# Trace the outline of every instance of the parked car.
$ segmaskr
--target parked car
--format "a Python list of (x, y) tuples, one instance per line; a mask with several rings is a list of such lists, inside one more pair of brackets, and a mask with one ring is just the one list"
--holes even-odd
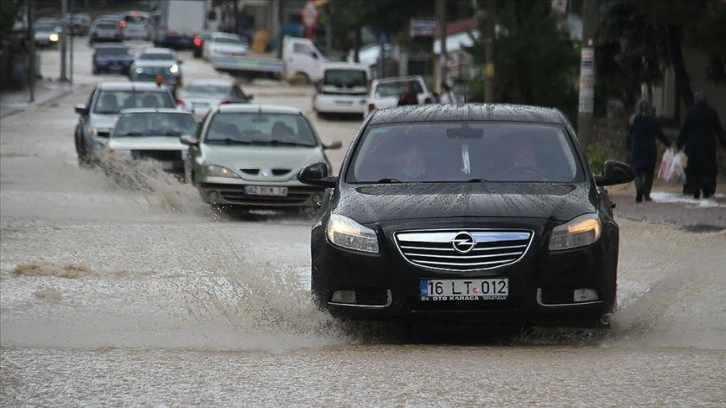
[(86, 13), (76, 13), (72, 14), (69, 14), (67, 18), (63, 21), (67, 22), (70, 32), (74, 35), (80, 36), (84, 36), (88, 34), (90, 29), (91, 23), (91, 17)]
[(188, 147), (180, 142), (180, 136), (184, 135), (195, 134), (197, 129), (197, 123), (190, 113), (171, 108), (145, 108), (122, 110), (105, 146), (94, 153), (96, 160), (104, 165), (107, 171), (117, 176), (123, 176), (127, 170), (143, 161), (152, 161), (152, 166), (162, 171), (174, 174), (181, 178), (184, 174), (184, 155)]
[(205, 43), (211, 36), (212, 32), (202, 32), (194, 37), (193, 42), (193, 47), (192, 49), (194, 58), (201, 58), (203, 55), (203, 51)]
[(175, 87), (182, 87), (182, 73), (181, 66), (182, 62), (177, 56), (174, 50), (168, 48), (148, 47), (141, 50), (137, 55), (131, 67), (131, 72), (134, 72), (138, 67), (149, 66), (165, 66), (173, 76), (175, 80)]
[(311, 229), (312, 292), (318, 305), (338, 318), (382, 320), (420, 318), (428, 324), (436, 324), (436, 317), (450, 321), (461, 317), (484, 324), (605, 326), (616, 305), (619, 231), (605, 187), (633, 181), (635, 174), (628, 164), (606, 161), (602, 175), (593, 175), (571, 124), (558, 109), (512, 105), (470, 104), (410, 106), (375, 111), (367, 117), (346, 154), (339, 176), (330, 175), (326, 162), (309, 165), (299, 173), (298, 180), (309, 185), (333, 189), (322, 203), (322, 213)]
[(370, 89), (366, 102), (366, 106), (365, 115), (377, 109), (392, 107), (397, 106), (398, 98), (401, 93), (405, 88), (407, 82), (411, 82), (417, 94), (419, 104), (426, 104), (433, 103), (434, 97), (432, 93), (428, 88), (422, 76), (405, 76), (403, 77), (393, 77), (373, 80)]
[(94, 153), (104, 149), (108, 142), (108, 138), (121, 110), (135, 108), (176, 108), (176, 102), (168, 88), (151, 83), (123, 82), (100, 82), (94, 89), (89, 97), (87, 103), (75, 105), (74, 111), (80, 116), (74, 132), (75, 146), (80, 166), (96, 165)]
[(366, 110), (366, 98), (371, 77), (371, 71), (369, 67), (363, 64), (338, 62), (336, 63), (326, 63), (323, 67), (322, 79), (317, 82), (315, 92), (313, 96), (313, 108), (320, 117), (329, 114), (354, 114), (363, 115)]
[(204, 79), (200, 80), (194, 80), (187, 84), (178, 94), (178, 99), (183, 109), (194, 114), (195, 117), (200, 120), (212, 109), (224, 104), (233, 103), (248, 103), (253, 99), (253, 95), (246, 95), (239, 85), (229, 80)]
[(226, 104), (214, 108), (203, 121), (198, 136), (183, 136), (181, 141), (189, 146), (188, 157), (186, 164), (187, 177), (198, 189), (202, 198), (206, 203), (223, 208), (232, 207), (247, 209), (315, 208), (324, 193), (324, 188), (304, 185), (295, 178), (299, 170), (310, 163), (321, 162), (330, 167), (324, 150), (341, 148), (341, 141), (323, 144), (307, 117), (297, 108), (285, 106), (241, 104)]
[(236, 56), (242, 56), (247, 55), (249, 48), (248, 44), (237, 34), (213, 32), (205, 42), (203, 49), (204, 58), (208, 60), (219, 57)]
[(97, 42), (119, 42), (123, 41), (123, 35), (119, 20), (114, 19), (114, 17), (108, 16), (106, 17), (100, 17), (93, 22), (89, 31), (89, 45), (92, 45)]
[(100, 43), (94, 47), (92, 58), (92, 73), (97, 74), (101, 72), (117, 72), (125, 74), (129, 74), (129, 70), (134, 58), (130, 55), (128, 47), (121, 43)]
[(34, 25), (34, 38), (36, 46), (41, 47), (56, 46), (59, 42), (62, 31), (61, 25), (59, 21), (52, 19), (38, 19)]

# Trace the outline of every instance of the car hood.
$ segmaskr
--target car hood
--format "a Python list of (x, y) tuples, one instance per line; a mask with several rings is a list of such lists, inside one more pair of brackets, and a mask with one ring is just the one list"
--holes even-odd
[(306, 165), (326, 160), (320, 147), (295, 147), (277, 146), (273, 147), (261, 146), (251, 146), (227, 145), (221, 146), (203, 145), (203, 152), (206, 164), (222, 166), (236, 171), (239, 175), (248, 180), (255, 180), (260, 178), (245, 172), (241, 172), (240, 169), (258, 169), (262, 170), (285, 169), (290, 171), (278, 176), (262, 176), (262, 177), (279, 181), (296, 179), (297, 171)]
[(90, 113), (90, 126), (96, 128), (109, 129), (113, 128), (118, 118), (119, 114), (106, 114)]
[(134, 63), (134, 67), (170, 67), (176, 64), (176, 62), (171, 60), (136, 60)]
[(586, 184), (554, 184), (532, 183), (493, 184), (475, 183), (460, 184), (446, 183), (427, 183), (425, 184), (391, 184), (358, 186), (346, 185), (341, 187), (341, 195), (332, 212), (348, 216), (361, 223), (398, 220), (430, 218), (479, 217), (510, 218), (533, 218), (566, 221), (582, 214), (596, 212), (595, 199), (590, 197), (590, 187)]
[(179, 137), (167, 136), (146, 136), (140, 137), (137, 136), (133, 137), (114, 137), (110, 139), (108, 147), (117, 150), (155, 150), (178, 151), (187, 150), (187, 146), (181, 143)]

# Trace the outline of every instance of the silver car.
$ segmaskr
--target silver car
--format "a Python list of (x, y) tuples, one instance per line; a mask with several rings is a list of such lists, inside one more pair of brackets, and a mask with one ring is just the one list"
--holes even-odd
[(197, 136), (187, 135), (181, 137), (181, 142), (189, 146), (187, 161), (185, 165), (186, 176), (198, 189), (204, 201), (214, 206), (244, 208), (283, 208), (287, 207), (314, 208), (323, 199), (324, 188), (304, 185), (297, 180), (296, 176), (299, 170), (312, 163), (323, 162), (332, 168), (325, 154), (325, 149), (337, 149), (341, 147), (341, 142), (322, 143), (307, 117), (297, 108), (284, 106), (241, 104), (227, 104), (213, 109), (206, 117), (202, 124)]
[(190, 113), (171, 108), (144, 108), (122, 110), (118, 119), (104, 148), (97, 151), (97, 160), (107, 168), (125, 170), (143, 161), (151, 161), (154, 168), (177, 175), (181, 178), (184, 173), (184, 155), (188, 147), (180, 142), (180, 136), (196, 133), (197, 123)]
[(224, 104), (233, 103), (248, 103), (253, 99), (253, 95), (248, 95), (244, 93), (240, 86), (229, 80), (205, 79), (201, 80), (194, 80), (188, 83), (177, 95), (180, 103), (184, 110), (188, 111), (194, 114), (195, 118), (200, 120), (212, 109)]

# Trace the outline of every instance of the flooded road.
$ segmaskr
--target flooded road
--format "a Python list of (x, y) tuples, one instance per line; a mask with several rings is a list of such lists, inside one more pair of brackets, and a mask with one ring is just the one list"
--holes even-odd
[[(401, 339), (366, 325), (346, 327), (317, 311), (309, 301), (309, 237), (311, 220), (295, 214), (257, 213), (248, 217), (220, 216), (202, 203), (194, 189), (163, 176), (149, 179), (154, 191), (130, 191), (117, 186), (99, 171), (77, 168), (72, 134), (76, 119), (72, 106), (86, 100), (93, 78), (79, 74), (89, 85), (77, 85), (74, 93), (54, 103), (5, 118), (0, 123), (0, 406), (479, 406), (678, 406), (721, 407), (726, 393), (726, 232), (689, 233), (673, 227), (619, 219), (621, 230), (618, 304), (612, 328), (605, 332), (577, 329), (540, 329), (520, 334), (496, 335), (487, 330), (459, 329), (427, 335), (436, 328), (419, 327), (419, 338)], [(294, 104), (310, 112), (310, 93), (306, 88), (277, 88), (270, 82), (246, 86), (257, 102)], [(323, 139), (341, 139), (345, 147), (360, 123), (319, 121), (311, 115)], [(215, 76), (202, 61), (187, 61), (183, 68), (199, 75)], [(330, 157), (337, 169), (345, 151), (337, 151)]]

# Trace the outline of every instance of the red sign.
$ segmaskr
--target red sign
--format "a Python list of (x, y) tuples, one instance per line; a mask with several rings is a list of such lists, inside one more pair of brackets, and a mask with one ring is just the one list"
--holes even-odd
[(312, 0), (309, 0), (301, 12), (302, 21), (306, 29), (306, 38), (312, 38), (312, 32), (315, 25), (316, 25), (319, 14)]

